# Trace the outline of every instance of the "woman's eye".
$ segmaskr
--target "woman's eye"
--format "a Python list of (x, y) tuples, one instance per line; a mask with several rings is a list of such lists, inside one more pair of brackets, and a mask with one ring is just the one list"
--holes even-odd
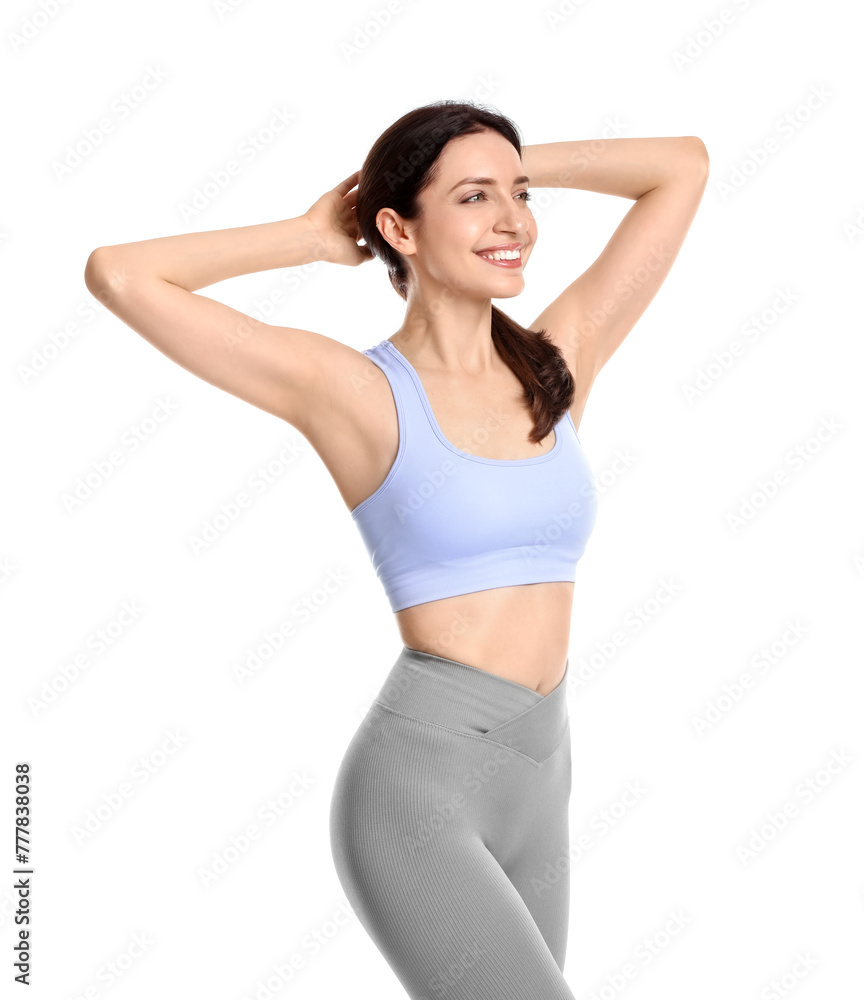
[[(486, 197), (483, 192), (479, 192), (465, 199), (464, 203), (471, 203), (474, 198)], [(525, 191), (516, 196), (527, 202), (527, 201), (531, 200), (532, 196), (529, 192)]]

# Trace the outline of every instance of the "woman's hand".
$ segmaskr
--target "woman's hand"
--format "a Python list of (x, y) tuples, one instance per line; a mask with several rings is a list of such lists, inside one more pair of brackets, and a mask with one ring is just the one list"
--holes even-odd
[(354, 266), (371, 259), (374, 255), (369, 247), (359, 245), (357, 241), (362, 238), (356, 219), (355, 208), (357, 193), (356, 185), (360, 170), (356, 172), (322, 196), (305, 213), (305, 218), (311, 222), (319, 240), (319, 260)]

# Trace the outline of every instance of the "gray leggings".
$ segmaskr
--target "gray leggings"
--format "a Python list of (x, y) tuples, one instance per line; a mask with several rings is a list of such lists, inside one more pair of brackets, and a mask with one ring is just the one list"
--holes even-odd
[(381, 689), (348, 746), (335, 780), (330, 812), (331, 847), (339, 880), (355, 913), (412, 1000), (574, 1000), (563, 975), (569, 915), (569, 843), (568, 808), (571, 786), (570, 730), (566, 694), (568, 659), (562, 682), (546, 696), (480, 668), (403, 646)]

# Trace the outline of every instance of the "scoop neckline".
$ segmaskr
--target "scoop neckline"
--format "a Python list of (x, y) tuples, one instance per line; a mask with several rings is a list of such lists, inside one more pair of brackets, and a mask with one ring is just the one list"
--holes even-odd
[(480, 463), (501, 466), (518, 466), (538, 464), (553, 459), (560, 451), (562, 444), (561, 427), (569, 412), (565, 413), (554, 426), (555, 442), (551, 450), (538, 456), (534, 456), (518, 459), (497, 459), (474, 455), (457, 448), (444, 434), (436, 418), (427, 394), (418, 373), (412, 364), (390, 340), (385, 338), (383, 342), (404, 364), (417, 389), (431, 426), (439, 441), (450, 451), (462, 458)]

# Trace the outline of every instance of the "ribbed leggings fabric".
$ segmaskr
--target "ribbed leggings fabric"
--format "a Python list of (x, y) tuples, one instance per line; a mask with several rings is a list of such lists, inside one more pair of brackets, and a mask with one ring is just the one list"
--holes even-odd
[(412, 1000), (574, 1000), (563, 975), (569, 915), (569, 842), (568, 809), (571, 786), (570, 730), (566, 694), (569, 660), (561, 683), (547, 695), (468, 664), (403, 646), (381, 689), (347, 747), (335, 781), (330, 810), (330, 842), (338, 877), (356, 915)]

